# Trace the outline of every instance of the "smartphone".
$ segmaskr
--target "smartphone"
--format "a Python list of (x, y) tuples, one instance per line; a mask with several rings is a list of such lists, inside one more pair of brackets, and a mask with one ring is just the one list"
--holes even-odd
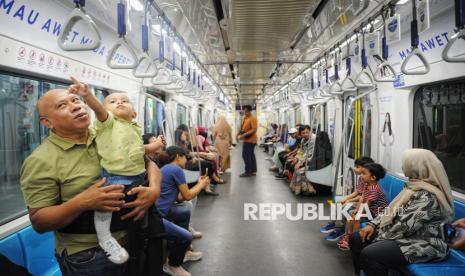
[(443, 230), (444, 240), (448, 243), (452, 243), (452, 242), (456, 237), (457, 231), (455, 227), (450, 224), (444, 224), (443, 226)]

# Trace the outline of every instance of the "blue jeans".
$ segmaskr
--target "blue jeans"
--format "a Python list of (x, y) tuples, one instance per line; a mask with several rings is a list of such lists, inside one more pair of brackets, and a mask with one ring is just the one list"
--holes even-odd
[(60, 267), (60, 269), (63, 275), (92, 276), (114, 276), (124, 275), (124, 273), (126, 266), (125, 264), (118, 265), (111, 262), (100, 247), (88, 249), (71, 255), (68, 255), (65, 249), (60, 256), (56, 253), (55, 255)]
[(190, 219), (190, 207), (183, 203), (178, 204), (174, 204), (170, 209), (167, 215), (163, 218), (163, 222), (165, 230), (167, 234), (168, 245), (170, 253), (169, 256), (169, 264), (172, 266), (180, 266), (183, 262), (186, 252), (190, 245), (192, 241), (192, 234), (188, 230), (189, 223)]
[(113, 184), (126, 185), (124, 186), (130, 185), (137, 182), (142, 183), (144, 182), (146, 178), (146, 174), (145, 172), (138, 175), (128, 176), (119, 175), (110, 173), (102, 167), (101, 176), (102, 178), (106, 178), (107, 185)]

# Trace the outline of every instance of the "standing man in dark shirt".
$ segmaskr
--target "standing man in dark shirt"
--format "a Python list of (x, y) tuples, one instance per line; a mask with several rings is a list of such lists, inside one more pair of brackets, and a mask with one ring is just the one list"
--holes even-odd
[(256, 159), (255, 157), (254, 150), (257, 143), (257, 119), (252, 114), (252, 107), (249, 105), (243, 105), (244, 116), (241, 122), (241, 128), (237, 137), (238, 140), (243, 140), (243, 148), (242, 155), (245, 165), (245, 172), (240, 175), (240, 177), (247, 177), (256, 175), (257, 169)]

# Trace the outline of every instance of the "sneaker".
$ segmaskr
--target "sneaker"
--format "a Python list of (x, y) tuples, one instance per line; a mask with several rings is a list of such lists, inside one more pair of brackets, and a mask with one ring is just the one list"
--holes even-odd
[(350, 239), (350, 234), (344, 234), (344, 235), (340, 241), (339, 240), (338, 245), (347, 244), (348, 246), (349, 237)]
[(185, 270), (182, 266), (175, 267), (168, 265), (170, 264), (165, 264), (163, 267), (163, 271), (167, 274), (173, 276), (191, 276), (191, 274)]
[(333, 222), (327, 222), (329, 223), (324, 226), (320, 228), (320, 232), (322, 233), (326, 233), (327, 234), (333, 232), (335, 228), (335, 223)]
[(284, 175), (280, 173), (280, 174), (275, 175), (275, 178), (278, 179), (285, 179), (288, 177)]
[(342, 239), (345, 233), (342, 229), (338, 228), (335, 228), (334, 230), (327, 235), (324, 239), (327, 241), (334, 242), (338, 241)]
[(269, 171), (276, 172), (280, 171), (279, 170), (279, 168), (275, 166), (273, 166), (269, 168)]
[(110, 261), (116, 264), (122, 264), (126, 262), (128, 260), (129, 256), (126, 250), (112, 237), (111, 238), (105, 241), (99, 242), (100, 247), (103, 249), (107, 256)]
[(203, 255), (203, 253), (199, 251), (192, 251), (188, 250), (186, 253), (183, 261), (184, 263), (193, 261), (197, 261), (201, 259)]
[(197, 231), (191, 226), (189, 226), (189, 230), (191, 233), (193, 237), (193, 239), (198, 239), (202, 238), (202, 233)]

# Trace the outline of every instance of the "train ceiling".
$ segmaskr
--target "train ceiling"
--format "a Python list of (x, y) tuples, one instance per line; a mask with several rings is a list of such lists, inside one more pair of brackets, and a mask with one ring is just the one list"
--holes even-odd
[[(209, 74), (212, 79), (232, 101), (239, 99), (241, 104), (254, 104), (259, 100), (270, 96), (309, 67), (312, 63), (337, 42), (341, 40), (379, 7), (388, 3), (387, 0), (368, 1), (360, 0), (154, 0), (154, 4), (161, 10)], [(97, 1), (87, 1), (88, 11), (104, 24), (115, 30), (116, 23), (116, 0), (99, 0)], [(142, 20), (143, 11), (132, 9), (129, 15), (132, 24), (137, 27)], [(140, 33), (135, 31), (128, 34), (129, 38), (139, 45)], [(367, 5), (360, 14), (356, 15), (354, 10), (361, 9), (365, 1)], [(137, 6), (142, 4), (142, 0), (128, 0)]]

